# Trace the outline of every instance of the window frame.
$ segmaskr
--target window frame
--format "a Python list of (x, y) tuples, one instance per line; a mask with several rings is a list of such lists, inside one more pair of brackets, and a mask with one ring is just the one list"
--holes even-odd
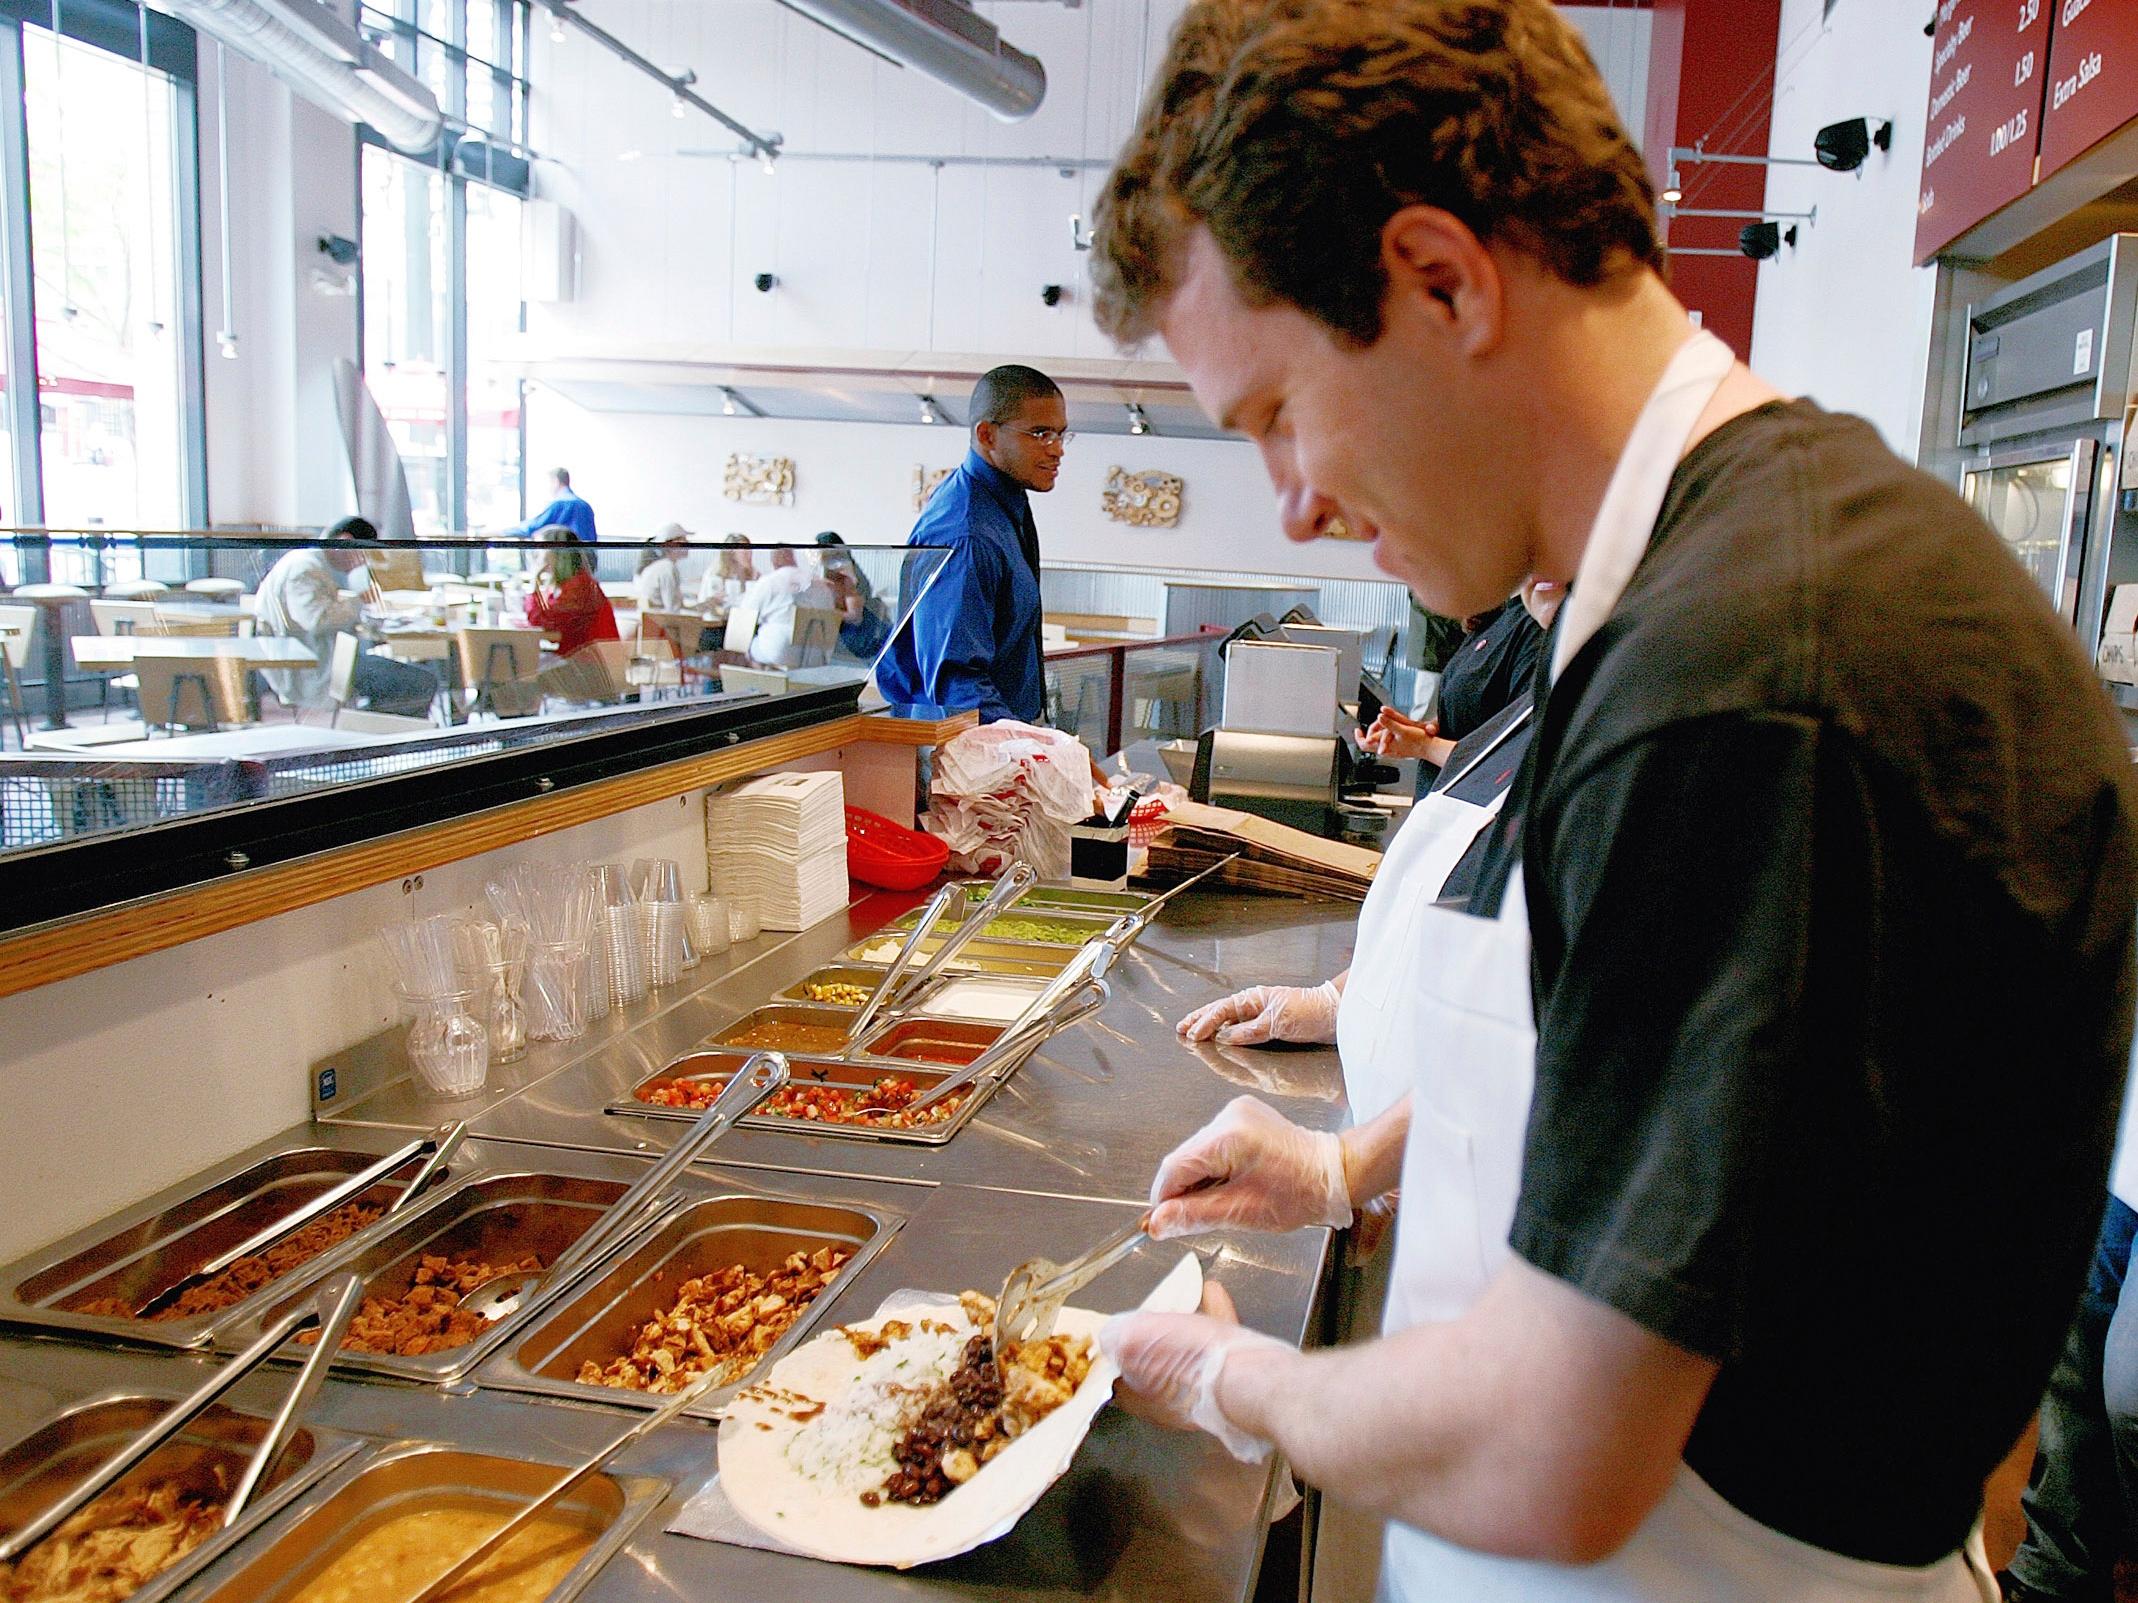
[[(172, 88), (173, 250), (178, 269), (175, 304), (180, 362), (178, 409), (183, 520), (188, 527), (204, 527), (207, 500), (205, 377), (197, 35), (184, 23), (129, 0), (0, 0), (0, 191), (0, 294), (5, 296), (9, 372), (27, 375), (30, 382), (10, 385), (7, 398), (15, 525), (38, 528), (46, 523), (33, 246), (29, 182), (30, 162), (24, 45), (26, 28), (36, 27), (141, 66), (160, 72)], [(49, 552), (42, 542), (21, 541), (15, 550), (22, 582), (43, 582), (50, 578)]]
[[(447, 183), (446, 250), (448, 330), (445, 342), (447, 438), (446, 512), (450, 533), (467, 532), (470, 441), (467, 270), (469, 184), (481, 184), (526, 201), (532, 198), (532, 170), (524, 141), (529, 82), (523, 75), (532, 6), (529, 0), (454, 0), (450, 39), (424, 31), (415, 14), (421, 0), (360, 0), (359, 25), (387, 40), (383, 47), (403, 69), (423, 79), (422, 52), (427, 48), (445, 51), (452, 68), (446, 78), (453, 89), (446, 99), (447, 130), (428, 151), (408, 152), (395, 147), (366, 125), (359, 125), (354, 180), (359, 197), (358, 350), (362, 366), (369, 295), (369, 260), (362, 213), (364, 151), (367, 147), (437, 173)], [(466, 125), (467, 77), (471, 70), (483, 70), (504, 102), (506, 135)], [(474, 57), (467, 52), (467, 12), (471, 5), (493, 6), (503, 62)], [(519, 514), (526, 516), (525, 404), (520, 410)]]

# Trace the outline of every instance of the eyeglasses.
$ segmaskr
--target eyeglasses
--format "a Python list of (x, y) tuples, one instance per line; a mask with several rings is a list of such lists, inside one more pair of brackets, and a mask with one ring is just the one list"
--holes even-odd
[(1025, 435), (1043, 446), (1058, 444), (1065, 445), (1076, 438), (1074, 430), (1058, 430), (1048, 427), (1027, 428), (1023, 427), (1011, 427), (1009, 431)]

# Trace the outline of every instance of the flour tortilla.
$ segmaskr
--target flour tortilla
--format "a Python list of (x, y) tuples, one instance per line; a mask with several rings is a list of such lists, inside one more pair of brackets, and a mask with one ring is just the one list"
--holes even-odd
[[(719, 1431), (720, 1484), (733, 1507), (749, 1524), (789, 1548), (820, 1559), (903, 1569), (952, 1557), (1005, 1535), (1067, 1469), (1098, 1412), (1110, 1399), (1118, 1368), (1096, 1350), (1096, 1337), (1107, 1316), (1070, 1307), (1056, 1321), (1057, 1334), (1082, 1334), (1094, 1340), (1093, 1366), (1075, 1394), (938, 1503), (924, 1506), (887, 1502), (873, 1509), (863, 1505), (853, 1491), (808, 1480), (789, 1462), (786, 1447), (803, 1426), (788, 1416), (794, 1402), (774, 1404), (753, 1389), (735, 1398)], [(788, 1354), (757, 1385), (820, 1401), (836, 1398), (851, 1384), (862, 1363), (845, 1337), (832, 1331)], [(1141, 1305), (1145, 1311), (1190, 1312), (1201, 1303), (1202, 1275), (1198, 1259), (1188, 1253)], [(872, 1331), (886, 1322), (880, 1317), (845, 1328)]]

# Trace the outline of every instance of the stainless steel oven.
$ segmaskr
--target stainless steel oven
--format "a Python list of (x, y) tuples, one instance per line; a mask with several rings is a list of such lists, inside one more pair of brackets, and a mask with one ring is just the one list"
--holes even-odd
[(1958, 438), (1960, 489), (2071, 624), (2090, 659), (2098, 653), (2110, 586), (2138, 556), (2138, 549), (2116, 562), (2124, 437), (2133, 399), (2133, 322), (2138, 310), (2138, 234), (2121, 234), (2002, 289), (1967, 308), (1966, 362)]

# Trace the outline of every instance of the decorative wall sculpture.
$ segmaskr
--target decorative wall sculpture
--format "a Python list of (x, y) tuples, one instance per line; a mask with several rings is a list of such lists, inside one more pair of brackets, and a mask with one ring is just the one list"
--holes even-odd
[(728, 500), (755, 505), (791, 505), (794, 499), (795, 467), (792, 459), (779, 456), (733, 453), (726, 459), (724, 493)]
[(916, 464), (913, 469), (912, 483), (913, 508), (916, 513), (923, 509), (935, 492), (954, 470), (948, 467), (931, 469), (924, 464)]
[(1128, 471), (1116, 465), (1110, 469), (1102, 491), (1101, 503), (1104, 514), (1113, 521), (1140, 527), (1176, 527), (1183, 508), (1184, 482), (1180, 477), (1155, 470)]

